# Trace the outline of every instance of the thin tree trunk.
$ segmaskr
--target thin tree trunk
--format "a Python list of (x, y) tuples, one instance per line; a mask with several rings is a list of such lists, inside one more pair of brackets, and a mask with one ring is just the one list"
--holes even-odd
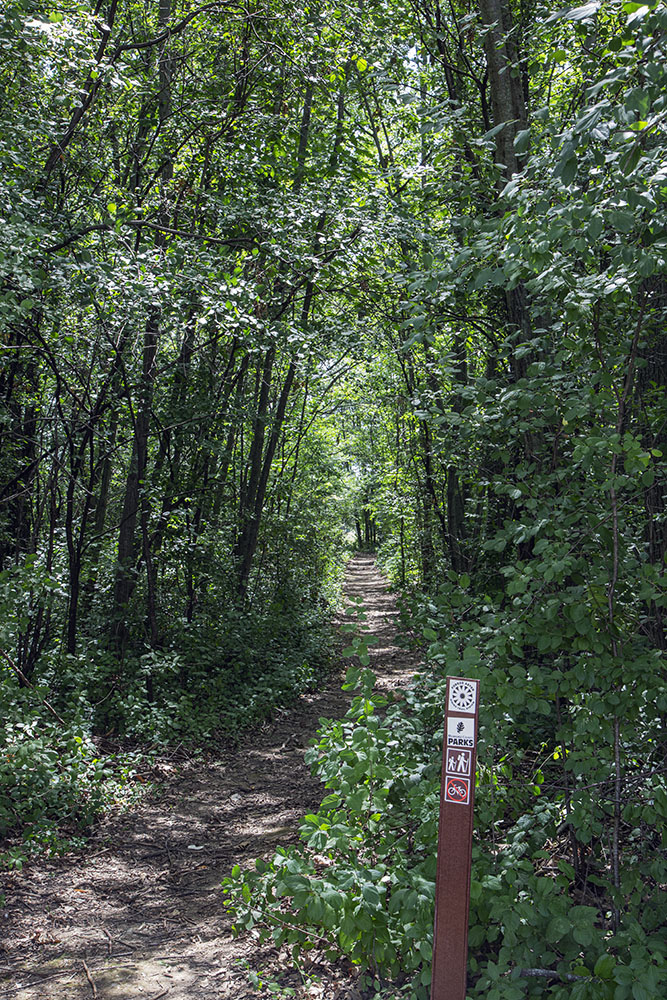
[(519, 170), (519, 161), (513, 145), (518, 131), (526, 127), (526, 112), (521, 81), (519, 77), (512, 73), (512, 66), (517, 56), (515, 44), (510, 33), (513, 27), (511, 11), (506, 0), (478, 0), (483, 24), (487, 26), (484, 42), (488, 71), (494, 127), (503, 126), (495, 136), (497, 161), (504, 166), (503, 176), (508, 179)]
[[(145, 493), (150, 418), (155, 372), (155, 363), (158, 341), (158, 313), (153, 311), (145, 325), (139, 405), (136, 416), (132, 453), (126, 483), (119, 533), (112, 619), (114, 638), (119, 649), (124, 646), (127, 638), (126, 611), (137, 581), (137, 554), (136, 529), (140, 506), (142, 521), (148, 517), (148, 499)], [(151, 602), (155, 597), (154, 580), (149, 586), (149, 616), (156, 611)], [(152, 573), (152, 562), (148, 561), (146, 570)]]

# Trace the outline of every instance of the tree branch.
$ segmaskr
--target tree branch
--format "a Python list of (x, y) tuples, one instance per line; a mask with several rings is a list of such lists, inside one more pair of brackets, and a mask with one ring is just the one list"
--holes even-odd
[[(35, 690), (32, 684), (22, 671), (13, 661), (10, 657), (4, 650), (0, 649), (0, 655), (8, 664), (18, 677), (23, 685), (33, 690)], [(48, 701), (44, 698), (40, 698), (40, 700), (50, 713), (64, 726), (66, 726), (65, 722)]]

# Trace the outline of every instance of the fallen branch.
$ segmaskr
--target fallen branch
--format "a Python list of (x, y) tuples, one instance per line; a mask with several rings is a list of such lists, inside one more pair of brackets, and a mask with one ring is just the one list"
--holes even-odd
[(86, 960), (82, 960), (82, 965), (87, 979), (91, 987), (93, 995), (94, 1000), (97, 1000), (97, 989), (88, 967), (85, 961)]
[[(0, 990), (0, 996), (2, 996), (22, 990), (29, 989), (54, 979), (63, 978), (66, 976), (73, 978), (72, 970), (68, 969), (63, 971), (40, 977), (29, 982), (19, 982), (14, 985), (8, 987)], [(32, 973), (26, 973), (29, 975)]]
[(548, 978), (557, 980), (570, 982), (579, 981), (586, 981), (589, 977), (578, 975), (571, 973), (560, 973), (556, 971), (547, 969), (536, 968), (532, 969), (514, 969), (513, 974), (520, 978), (528, 977), (541, 978)]

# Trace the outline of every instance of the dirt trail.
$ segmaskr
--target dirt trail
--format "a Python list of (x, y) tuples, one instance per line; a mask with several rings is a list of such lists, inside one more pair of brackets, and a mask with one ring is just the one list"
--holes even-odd
[[(7, 906), (0, 914), (0, 1000), (41, 1000), (226, 1000), (258, 997), (248, 982), (248, 968), (278, 968), (275, 955), (269, 947), (260, 953), (254, 941), (232, 939), (219, 884), (236, 862), (244, 866), (281, 844), (297, 841), (298, 823), (304, 814), (317, 808), (324, 790), (303, 762), (303, 751), (322, 717), (339, 718), (345, 713), (349, 699), (340, 689), (344, 667), (340, 671), (332, 675), (323, 689), (303, 696), (292, 710), (281, 712), (272, 723), (248, 733), (242, 746), (221, 761), (182, 763), (156, 796), (127, 813), (106, 818), (83, 854), (34, 864), (7, 879)], [(416, 666), (409, 654), (395, 646), (395, 603), (371, 556), (359, 555), (349, 562), (345, 590), (350, 598), (362, 596), (368, 631), (380, 640), (369, 652), (380, 689), (405, 686)], [(353, 983), (341, 968), (320, 968), (321, 984), (309, 985), (306, 996), (330, 1000), (356, 997)], [(297, 987), (301, 979), (295, 974), (282, 982)]]

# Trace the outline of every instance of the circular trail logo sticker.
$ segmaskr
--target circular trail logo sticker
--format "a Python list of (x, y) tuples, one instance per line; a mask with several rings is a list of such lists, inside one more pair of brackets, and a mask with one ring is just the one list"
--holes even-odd
[(446, 781), (445, 790), (445, 801), (463, 804), (469, 804), (470, 798), (470, 780), (458, 777), (448, 777)]
[(450, 680), (449, 697), (449, 710), (470, 713), (474, 713), (476, 704), (477, 690), (477, 685), (473, 682), (466, 680)]

